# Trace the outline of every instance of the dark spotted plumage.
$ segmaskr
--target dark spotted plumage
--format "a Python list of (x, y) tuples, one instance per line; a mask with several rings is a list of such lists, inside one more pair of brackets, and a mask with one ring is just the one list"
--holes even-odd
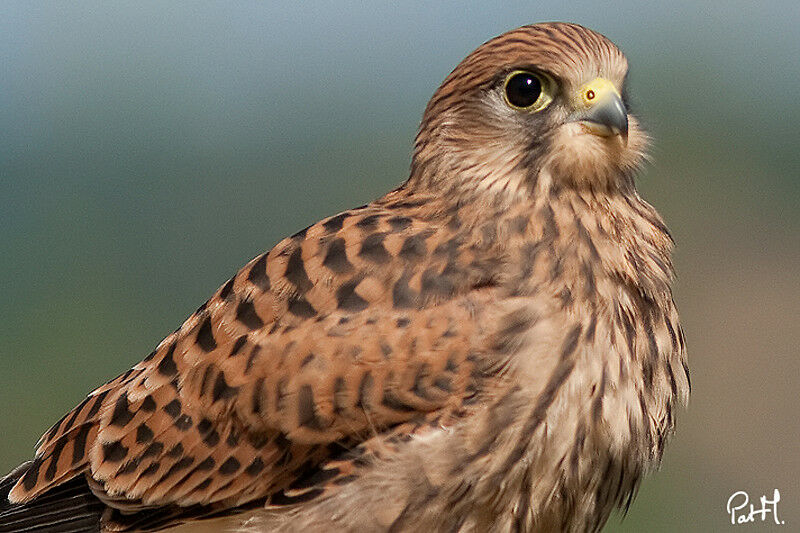
[[(409, 181), (378, 200), (311, 225), (251, 261), (134, 368), (99, 388), (41, 438), (35, 457), (0, 483), (0, 532), (36, 525), (46, 532), (60, 519), (75, 530), (155, 530), (193, 520), (226, 520), (227, 527), (260, 531), (384, 530), (389, 531), (583, 531), (600, 529), (614, 507), (628, 505), (642, 474), (656, 466), (673, 425), (674, 405), (689, 393), (683, 338), (671, 294), (671, 240), (658, 214), (636, 194), (633, 181), (646, 141), (633, 116), (616, 116), (614, 123), (593, 125), (575, 97), (581, 86), (599, 79), (612, 94), (620, 92), (628, 65), (611, 41), (578, 25), (544, 24), (520, 28), (482, 45), (449, 75), (429, 103), (418, 133)], [(515, 68), (535, 71), (551, 80), (552, 102), (541, 111), (523, 113), (504, 103), (502, 79)], [(56, 518), (48, 510), (59, 508), (65, 498), (77, 498), (75, 511)], [(624, 124), (626, 137), (608, 128)]]

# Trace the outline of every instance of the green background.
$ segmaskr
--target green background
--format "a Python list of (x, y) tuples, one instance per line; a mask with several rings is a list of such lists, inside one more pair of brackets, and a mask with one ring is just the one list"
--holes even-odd
[(91, 389), (137, 362), (248, 259), (311, 222), (374, 198), (405, 179), (416, 126), (429, 96), (458, 61), (483, 41), (518, 25), (545, 20), (576, 21), (606, 34), (625, 51), (631, 64), (630, 89), (635, 109), (654, 138), (653, 162), (638, 180), (642, 194), (662, 212), (677, 239), (677, 300), (686, 330), (694, 389), (689, 411), (679, 412), (677, 435), (668, 448), (661, 471), (647, 479), (626, 520), (611, 518), (608, 531), (765, 531), (769, 523), (730, 527), (724, 505), (733, 491), (746, 490), (753, 499), (780, 489), (783, 531), (800, 530), (800, 430), (798, 397), (800, 317), (800, 9), (797, 2), (637, 2), (403, 3), (403, 7), (364, 7), (359, 3), (314, 2), (303, 8), (269, 3), (60, 3), (5, 1), (0, 8), (0, 472), (28, 458), (39, 435)]

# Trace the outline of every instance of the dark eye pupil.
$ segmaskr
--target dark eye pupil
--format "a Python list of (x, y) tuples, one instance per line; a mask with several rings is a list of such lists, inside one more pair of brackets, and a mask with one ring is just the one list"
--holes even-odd
[(528, 73), (519, 73), (512, 76), (508, 81), (505, 88), (508, 101), (513, 105), (517, 107), (525, 108), (529, 107), (535, 103), (541, 94), (541, 84), (538, 78), (532, 74)]

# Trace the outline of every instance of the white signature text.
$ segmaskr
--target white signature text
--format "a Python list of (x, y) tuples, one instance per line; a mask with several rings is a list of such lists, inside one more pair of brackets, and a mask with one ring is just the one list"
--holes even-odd
[(760, 496), (760, 509), (757, 509), (750, 501), (749, 495), (744, 491), (738, 491), (733, 493), (727, 501), (727, 511), (730, 516), (731, 524), (735, 525), (755, 522), (755, 518), (759, 516), (762, 522), (766, 520), (769, 513), (775, 524), (781, 525), (785, 522), (780, 520), (778, 514), (778, 504), (780, 501), (780, 494), (778, 489), (774, 489), (772, 500), (764, 496)]

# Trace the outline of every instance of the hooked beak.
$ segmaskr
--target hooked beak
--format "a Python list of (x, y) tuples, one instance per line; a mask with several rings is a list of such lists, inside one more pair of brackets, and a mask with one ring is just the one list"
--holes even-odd
[(605, 137), (620, 135), (627, 145), (628, 127), (628, 121), (627, 112), (620, 96), (613, 84), (603, 78), (597, 78), (582, 87), (580, 93), (581, 109), (573, 116), (573, 120), (579, 122), (592, 134)]

